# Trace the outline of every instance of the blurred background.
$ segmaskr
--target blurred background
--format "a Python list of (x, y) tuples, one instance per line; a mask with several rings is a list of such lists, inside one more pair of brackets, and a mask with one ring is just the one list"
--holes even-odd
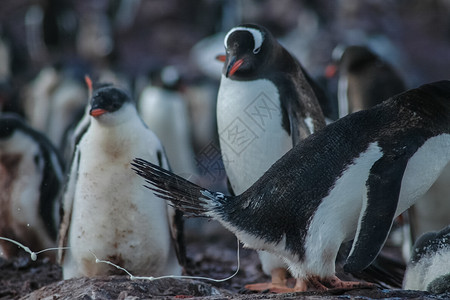
[[(223, 188), (223, 166), (220, 160), (215, 125), (215, 104), (222, 65), (214, 57), (224, 52), (223, 37), (230, 28), (241, 23), (257, 23), (268, 28), (292, 54), (298, 58), (308, 72), (326, 88), (331, 98), (336, 98), (337, 81), (324, 78), (325, 67), (332, 61), (333, 50), (338, 46), (359, 44), (366, 45), (385, 60), (391, 63), (405, 81), (408, 89), (427, 82), (450, 78), (450, 1), (446, 0), (383, 0), (302, 0), (96, 0), (2, 0), (0, 12), (0, 103), (3, 111), (15, 111), (31, 119), (30, 102), (38, 81), (43, 81), (43, 70), (52, 70), (83, 84), (83, 76), (89, 74), (95, 81), (111, 81), (124, 86), (138, 99), (147, 84), (156, 82), (152, 76), (168, 66), (172, 67), (172, 80), (188, 99), (196, 164), (209, 186), (216, 184)], [(48, 82), (47, 95), (54, 93), (56, 88)], [(63, 138), (57, 137), (54, 142), (61, 145)]]
[(245, 0), (100, 0), (96, 1), (54, 0), (2, 0), (0, 14), (1, 36), (10, 45), (11, 69), (15, 78), (31, 79), (43, 66), (57, 62), (85, 64), (92, 69), (108, 66), (129, 76), (136, 76), (160, 65), (174, 64), (182, 68), (184, 76), (197, 76), (199, 67), (192, 63), (191, 50), (202, 39), (227, 30), (240, 23), (257, 23), (265, 26), (284, 43), (287, 48), (296, 55), (313, 76), (318, 76), (326, 63), (330, 60), (333, 48), (338, 44), (368, 44), (377, 52), (398, 66), (405, 76), (405, 80), (411, 85), (449, 77), (450, 51), (450, 0), (398, 0), (394, 1), (368, 0), (364, 1), (352, 0), (329, 1), (325, 0)]

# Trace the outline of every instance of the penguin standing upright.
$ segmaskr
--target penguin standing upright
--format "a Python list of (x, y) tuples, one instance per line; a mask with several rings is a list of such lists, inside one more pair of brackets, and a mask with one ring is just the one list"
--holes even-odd
[[(338, 80), (338, 89), (337, 102), (339, 117), (343, 117), (350, 113), (370, 108), (399, 93), (404, 91), (406, 88), (402, 78), (392, 66), (371, 50), (368, 46), (360, 45), (352, 45), (344, 48), (338, 45), (333, 52), (333, 58), (334, 62), (327, 67), (326, 72), (326, 76), (330, 78), (337, 74)], [(412, 245), (410, 236), (408, 211), (395, 222), (395, 229), (392, 233), (389, 244), (402, 244), (403, 254), (406, 262), (409, 256), (409, 250)]]
[(354, 113), (338, 120), (303, 140), (271, 166), (269, 170), (248, 189), (238, 196), (226, 196), (222, 193), (209, 191), (166, 171), (155, 165), (140, 159), (134, 161), (134, 168), (138, 175), (144, 177), (155, 194), (188, 213), (214, 218), (235, 234), (247, 247), (267, 250), (282, 257), (297, 280), (295, 290), (303, 291), (309, 287), (324, 289), (332, 287), (359, 287), (360, 283), (344, 282), (335, 276), (335, 262), (339, 247), (343, 242), (354, 240), (344, 267), (344, 272), (356, 272), (367, 268), (377, 256), (385, 241), (395, 217), (407, 209), (428, 190), (450, 160), (450, 81), (441, 81), (422, 86), (397, 95), (370, 109)]
[(144, 89), (139, 99), (138, 106), (139, 113), (144, 121), (155, 134), (160, 138), (165, 150), (172, 169), (177, 174), (187, 178), (197, 173), (195, 162), (195, 157), (191, 137), (191, 129), (187, 101), (183, 96), (180, 90), (181, 80), (180, 75), (174, 66), (167, 66), (155, 75), (149, 86)]
[[(55, 247), (56, 241), (59, 208), (57, 198), (63, 183), (63, 164), (58, 152), (51, 142), (41, 133), (33, 129), (20, 117), (14, 114), (1, 114), (0, 119), (0, 236), (16, 240), (20, 242), (34, 251), (41, 250), (45, 248)], [(0, 255), (8, 258), (16, 255), (21, 250), (17, 246), (0, 239)], [(44, 253), (54, 260), (52, 251)]]
[(62, 266), (64, 279), (82, 276), (104, 275), (113, 273), (118, 271), (107, 264), (96, 264), (94, 254), (99, 258), (111, 261), (136, 275), (158, 276), (163, 275), (179, 275), (182, 269), (177, 258), (177, 252), (183, 257), (182, 231), (180, 214), (161, 200), (149, 199), (148, 195), (130, 170), (129, 165), (134, 156), (141, 155), (163, 168), (168, 169), (168, 163), (161, 144), (155, 134), (149, 130), (138, 116), (136, 108), (129, 95), (119, 88), (108, 86), (95, 91), (91, 100), (89, 112), (91, 119), (87, 129), (76, 147), (68, 182), (63, 199), (64, 215), (60, 231), (60, 246), (69, 248), (61, 251), (59, 259)]
[[(277, 160), (301, 140), (305, 138), (315, 131), (325, 126), (324, 118), (308, 76), (298, 61), (281, 46), (267, 29), (257, 25), (244, 24), (233, 28), (227, 34), (224, 41), (226, 54), (218, 95), (217, 112), (217, 120), (221, 151), (227, 176), (233, 192), (238, 195), (248, 188)], [(272, 283), (247, 285), (247, 289), (264, 290), (275, 286), (281, 288), (286, 285), (286, 267), (284, 262), (276, 256), (259, 251), (263, 271), (272, 277)]]
[(441, 230), (434, 232), (428, 232), (420, 236), (415, 243), (413, 248), (412, 255), (407, 267), (403, 283), (403, 289), (410, 290), (425, 290), (434, 293), (440, 294), (446, 292), (450, 292), (450, 225)]

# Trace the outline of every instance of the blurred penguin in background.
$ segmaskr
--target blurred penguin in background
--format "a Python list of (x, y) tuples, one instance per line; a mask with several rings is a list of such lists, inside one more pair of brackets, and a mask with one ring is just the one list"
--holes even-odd
[[(56, 246), (57, 227), (59, 223), (59, 206), (57, 200), (63, 181), (63, 164), (56, 149), (44, 135), (30, 127), (22, 118), (14, 114), (1, 114), (0, 119), (0, 236), (16, 240), (28, 247), (33, 251), (37, 251)], [(17, 246), (0, 239), (0, 255), (9, 258), (17, 255), (20, 250)], [(54, 259), (52, 252), (45, 252), (47, 256)]]
[(86, 105), (88, 96), (86, 88), (82, 80), (82, 76), (83, 70), (78, 70), (69, 66), (55, 65), (43, 68), (36, 77), (26, 88), (24, 99), (25, 114), (32, 127), (45, 133), (56, 146), (60, 147), (63, 142), (64, 131), (74, 122), (75, 122), (81, 111), (83, 111)]
[(149, 127), (160, 139), (165, 149), (172, 170), (177, 174), (185, 178), (189, 178), (198, 174), (195, 163), (195, 156), (192, 141), (191, 125), (187, 102), (182, 92), (182, 82), (179, 71), (173, 66), (166, 66), (160, 70), (153, 72), (150, 76), (150, 83), (141, 93), (138, 104), (138, 110), (144, 121)]
[(410, 290), (421, 290), (430, 292), (436, 294), (446, 293), (450, 292), (450, 225), (439, 231), (428, 232), (419, 237), (415, 243), (412, 251), (412, 255), (406, 270), (403, 283), (403, 289)]
[(347, 46), (343, 51), (341, 47), (335, 48), (333, 55), (336, 64), (329, 65), (326, 72), (327, 77), (333, 77), (337, 72), (339, 76), (338, 83), (338, 109), (340, 118), (350, 113), (369, 108), (384, 101), (390, 97), (406, 90), (406, 88), (402, 79), (392, 66), (383, 60), (366, 46)]

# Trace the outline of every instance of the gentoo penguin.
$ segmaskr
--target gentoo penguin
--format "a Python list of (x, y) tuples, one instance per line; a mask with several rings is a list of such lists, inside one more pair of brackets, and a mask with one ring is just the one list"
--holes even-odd
[(54, 90), (51, 95), (51, 104), (49, 108), (49, 117), (47, 121), (46, 131), (49, 138), (56, 146), (60, 147), (63, 143), (64, 133), (71, 123), (75, 122), (79, 114), (86, 106), (88, 95), (85, 87), (82, 82), (70, 76), (62, 75), (61, 81)]
[[(56, 149), (43, 134), (33, 129), (19, 116), (7, 113), (0, 115), (0, 236), (16, 240), (35, 251), (56, 246), (56, 240), (59, 208), (57, 198), (63, 183), (63, 163)], [(0, 240), (0, 256), (9, 258), (17, 254), (21, 250), (17, 246), (5, 241)], [(50, 258), (56, 258), (52, 252), (47, 252)]]
[(393, 97), (370, 109), (351, 114), (332, 123), (303, 140), (271, 166), (269, 170), (248, 189), (238, 196), (228, 196), (202, 188), (142, 159), (136, 159), (133, 165), (136, 172), (147, 180), (148, 186), (155, 194), (188, 213), (210, 217), (219, 221), (242, 241), (246, 247), (267, 250), (283, 258), (292, 274), (297, 278), (295, 290), (305, 290), (310, 286), (322, 289), (333, 287), (355, 287), (359, 284), (342, 281), (335, 276), (335, 260), (341, 243), (354, 239), (353, 244), (344, 266), (345, 272), (355, 272), (367, 268), (378, 254), (386, 239), (394, 218), (411, 206), (431, 186), (450, 159), (450, 81), (440, 81), (416, 88)]
[(450, 225), (441, 230), (425, 233), (415, 242), (412, 253), (413, 253), (406, 270), (403, 285), (403, 289), (412, 290), (423, 290), (438, 294), (446, 292), (450, 292)]
[(168, 163), (161, 144), (155, 134), (148, 129), (139, 117), (134, 103), (126, 92), (113, 86), (107, 86), (94, 91), (89, 110), (91, 118), (89, 126), (77, 145), (63, 199), (64, 216), (61, 224), (59, 245), (69, 249), (60, 251), (59, 260), (63, 270), (63, 278), (112, 274), (118, 271), (107, 264), (96, 264), (94, 254), (99, 258), (111, 261), (136, 275), (156, 276), (173, 274), (178, 276), (182, 271), (176, 252), (183, 253), (181, 241), (182, 230), (179, 213), (159, 199), (149, 199), (148, 195), (130, 169), (129, 164), (134, 157), (142, 156), (163, 168), (168, 170)]
[[(278, 43), (274, 36), (263, 26), (245, 24), (232, 28), (224, 38), (226, 54), (217, 100), (217, 121), (221, 151), (227, 176), (233, 193), (240, 194), (250, 187), (277, 160), (301, 140), (325, 125), (325, 121), (309, 77), (298, 61)], [(248, 289), (261, 290), (276, 287), (285, 286), (286, 265), (280, 258), (265, 252), (259, 252), (263, 270), (267, 274), (272, 276), (272, 283), (248, 285)]]
[(327, 76), (331, 76), (338, 70), (339, 74), (338, 85), (338, 105), (339, 117), (342, 117), (350, 113), (369, 108), (384, 101), (390, 97), (406, 90), (403, 80), (394, 68), (365, 46), (353, 45), (345, 48), (340, 56), (335, 51), (334, 55), (339, 57), (334, 59), (338, 62), (328, 67)]
[(42, 132), (46, 132), (47, 126), (47, 122), (50, 118), (49, 114), (51, 106), (52, 93), (59, 83), (61, 79), (59, 72), (52, 66), (49, 66), (42, 69), (35, 78), (35, 79), (28, 84), (25, 88), (23, 104), (24, 102), (24, 110), (26, 118), (32, 127)]
[(60, 147), (63, 142), (64, 132), (70, 124), (74, 122), (78, 113), (86, 107), (87, 98), (88, 99), (86, 90), (76, 73), (78, 70), (72, 67), (59, 65), (45, 67), (32, 82), (26, 87), (25, 104), (25, 110), (26, 116), (32, 126), (37, 129), (45, 133), (56, 147)]
[(143, 120), (154, 133), (160, 138), (165, 150), (173, 172), (185, 178), (197, 174), (195, 162), (195, 157), (191, 137), (190, 119), (187, 105), (187, 101), (180, 90), (181, 86), (181, 79), (178, 70), (173, 66), (167, 66), (152, 74), (150, 84), (142, 91), (138, 103), (138, 110)]

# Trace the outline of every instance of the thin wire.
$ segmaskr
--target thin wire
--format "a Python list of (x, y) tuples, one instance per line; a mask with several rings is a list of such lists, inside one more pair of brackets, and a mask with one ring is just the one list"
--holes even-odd
[[(95, 257), (95, 263), (103, 263), (108, 264), (114, 267), (127, 273), (131, 280), (143, 279), (152, 281), (155, 280), (167, 278), (192, 279), (205, 280), (216, 282), (223, 282), (229, 280), (237, 275), (240, 269), (240, 254), (239, 239), (237, 239), (237, 268), (235, 272), (231, 275), (223, 279), (215, 279), (207, 277), (199, 276), (189, 276), (173, 275), (169, 275), (157, 277), (151, 277), (135, 276), (128, 271), (124, 268), (117, 265), (109, 261), (97, 259), (99, 258), (90, 250), (91, 254)], [(31, 251), (28, 247), (14, 240), (4, 237), (0, 237), (1, 240), (5, 240), (15, 244), (23, 249), (30, 254), (31, 259), (36, 262), (37, 258), (37, 255), (42, 253), (48, 251), (63, 249), (69, 249), (70, 247), (49, 248), (35, 252)]]
[(29, 253), (32, 260), (35, 261), (37, 260), (37, 254), (29, 249), (29, 248), (18, 242), (14, 240), (8, 238), (2, 237), (0, 237), (0, 239), (8, 241), (15, 244), (20, 247), (24, 249), (25, 251)]
[(154, 281), (152, 280), (157, 280), (167, 278), (187, 279), (191, 279), (206, 280), (216, 282), (223, 282), (229, 280), (238, 274), (240, 267), (240, 256), (239, 239), (237, 239), (237, 268), (235, 272), (231, 275), (223, 279), (215, 279), (207, 277), (197, 276), (191, 276), (173, 275), (169, 275), (157, 277), (153, 277), (135, 276), (128, 271), (124, 268), (117, 265), (109, 261), (103, 260), (98, 259), (96, 255), (90, 250), (89, 250), (95, 258), (95, 263), (103, 263), (108, 264), (127, 273), (131, 280), (136, 280), (140, 279)]

